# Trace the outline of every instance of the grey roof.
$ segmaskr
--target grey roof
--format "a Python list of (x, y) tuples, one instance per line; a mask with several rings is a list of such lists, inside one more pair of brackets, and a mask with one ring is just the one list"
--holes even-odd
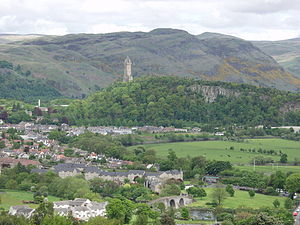
[(88, 172), (91, 173), (96, 173), (100, 174), (101, 172), (101, 170), (97, 167), (91, 166), (93, 167), (87, 167), (84, 171), (88, 173)]
[(154, 177), (159, 176), (162, 174), (159, 172), (145, 172), (145, 176), (156, 176)]
[(127, 173), (132, 174), (137, 174), (142, 175), (146, 172), (143, 170), (129, 170), (129, 172)]
[(60, 168), (55, 168), (54, 171), (58, 173), (59, 172), (73, 172), (75, 170), (77, 172), (79, 172), (78, 169), (69, 167), (62, 167)]
[(66, 215), (67, 215), (70, 210), (67, 208), (55, 208), (54, 211), (58, 213), (60, 213)]
[(71, 200), (64, 200), (66, 201), (62, 201), (52, 202), (56, 205), (70, 205)]
[(85, 168), (86, 168), (86, 164), (82, 164), (68, 163), (60, 163), (62, 164), (58, 164), (53, 167), (56, 168), (79, 168), (77, 169), (82, 168), (80, 169)]
[(96, 202), (92, 202), (89, 206), (90, 209), (93, 210), (100, 210), (105, 209), (105, 208), (108, 203), (109, 202), (102, 202), (100, 203)]
[(178, 170), (167, 170), (169, 171), (163, 171), (166, 173), (175, 174), (179, 174), (182, 173)]
[(34, 209), (33, 209), (26, 205), (19, 205), (15, 206), (11, 206), (13, 210), (16, 210), (16, 214), (19, 215), (23, 215), (27, 216), (28, 215), (34, 211), (36, 210)]

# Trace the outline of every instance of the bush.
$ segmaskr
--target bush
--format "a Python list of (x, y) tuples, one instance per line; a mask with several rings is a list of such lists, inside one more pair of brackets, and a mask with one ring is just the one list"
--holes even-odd
[(267, 187), (264, 192), (264, 194), (268, 195), (277, 196), (280, 194), (272, 187)]

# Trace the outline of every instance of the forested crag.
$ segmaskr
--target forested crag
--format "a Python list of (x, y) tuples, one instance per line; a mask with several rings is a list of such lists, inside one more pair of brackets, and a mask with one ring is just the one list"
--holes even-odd
[(114, 125), (121, 126), (148, 125), (177, 126), (175, 127), (192, 126), (203, 126), (207, 125), (211, 126), (232, 125), (282, 125), (300, 125), (300, 108), (295, 107), (291, 110), (287, 109), (288, 105), (300, 102), (300, 95), (268, 88), (261, 88), (245, 84), (240, 84), (217, 82), (202, 81), (198, 80), (174, 77), (160, 76), (162, 77), (144, 77), (128, 83), (121, 82), (115, 83), (107, 88), (90, 96), (84, 100), (78, 100), (71, 104), (63, 113), (68, 119), (71, 124), (82, 125)]

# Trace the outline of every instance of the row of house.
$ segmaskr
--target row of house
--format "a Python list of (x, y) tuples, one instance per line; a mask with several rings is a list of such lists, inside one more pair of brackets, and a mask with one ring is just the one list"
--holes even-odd
[[(90, 218), (98, 216), (105, 216), (106, 214), (106, 207), (108, 203), (109, 202), (94, 202), (84, 198), (77, 198), (73, 200), (60, 201), (54, 202), (53, 205), (54, 212), (61, 216), (71, 216), (78, 220), (88, 221)], [(17, 205), (15, 206), (11, 206), (8, 213), (11, 215), (24, 216), (25, 218), (29, 218), (34, 214), (35, 210), (26, 205)]]
[(63, 216), (67, 216), (72, 215), (75, 219), (87, 221), (91, 218), (93, 217), (100, 216), (105, 216), (106, 214), (106, 207), (108, 203), (109, 202), (94, 202), (84, 198), (77, 198), (73, 200), (60, 201), (54, 202), (54, 210), (58, 215)]
[[(166, 171), (152, 172), (141, 170), (131, 170), (124, 172), (111, 172), (102, 170), (95, 166), (90, 166), (86, 164), (81, 164), (63, 163), (55, 166), (50, 169), (58, 174), (61, 178), (65, 178), (71, 176), (84, 175), (86, 180), (90, 180), (96, 178), (100, 178), (106, 180), (113, 181), (120, 184), (124, 184), (127, 180), (131, 183), (135, 183), (138, 178), (143, 178), (145, 187), (149, 188), (156, 193), (160, 193), (163, 185), (170, 179), (183, 181), (183, 171), (174, 170)], [(32, 172), (39, 173), (44, 173), (49, 170), (43, 169), (33, 169)]]

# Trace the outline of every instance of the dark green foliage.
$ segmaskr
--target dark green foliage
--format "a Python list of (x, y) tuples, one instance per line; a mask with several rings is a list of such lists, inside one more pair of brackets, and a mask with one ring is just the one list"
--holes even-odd
[(291, 175), (287, 177), (286, 182), (286, 189), (290, 192), (291, 196), (291, 198), (293, 194), (297, 192), (300, 192), (300, 173), (296, 173), (298, 174), (291, 174)]
[(255, 195), (255, 191), (254, 190), (250, 190), (248, 191), (250, 198), (253, 198)]
[(230, 184), (234, 185), (250, 187), (255, 188), (265, 188), (267, 185), (268, 179), (264, 175), (257, 173), (249, 171), (241, 170), (243, 171), (237, 170), (226, 170), (221, 173), (221, 175), (226, 175), (227, 177), (222, 179), (222, 182), (226, 184)]
[(116, 219), (121, 221), (125, 223), (128, 223), (130, 220), (133, 214), (134, 205), (133, 204), (131, 201), (123, 198), (122, 200), (118, 199), (114, 198), (116, 199), (112, 199), (106, 207), (107, 213), (107, 217), (111, 219)]
[(185, 220), (188, 220), (190, 217), (189, 209), (184, 207), (184, 208), (181, 209), (181, 218)]
[(128, 152), (126, 148), (116, 139), (114, 139), (110, 136), (99, 135), (91, 133), (85, 133), (83, 134), (78, 136), (73, 139), (69, 140), (70, 142), (71, 140), (71, 146), (79, 148), (85, 150), (89, 152), (94, 152), (100, 154), (105, 154), (106, 156), (118, 158), (123, 159), (121, 158), (125, 157)]
[(162, 191), (161, 196), (167, 196), (180, 195), (181, 191), (180, 187), (178, 185), (174, 184), (167, 184), (165, 185), (164, 186), (164, 187)]
[(282, 154), (280, 160), (281, 163), (287, 163), (288, 159), (287, 158), (287, 154)]
[(215, 161), (211, 161), (207, 164), (206, 168), (206, 172), (211, 175), (216, 175), (221, 172), (225, 170), (231, 169), (232, 167), (231, 163), (227, 161), (217, 161), (213, 160)]
[(193, 196), (194, 197), (199, 197), (201, 198), (207, 196), (207, 195), (204, 189), (199, 187), (192, 187), (188, 189), (187, 190), (188, 194)]
[(169, 211), (164, 212), (161, 216), (161, 217), (160, 221), (162, 225), (174, 225), (176, 224), (174, 218), (174, 211), (173, 213), (172, 209), (167, 210)]
[[(217, 82), (197, 81), (192, 79), (184, 79), (173, 77), (146, 77), (129, 83), (116, 83), (100, 92), (93, 94), (85, 100), (73, 102), (64, 114), (72, 124), (83, 125), (126, 125), (130, 126), (135, 125), (159, 125), (168, 126), (172, 125), (177, 127), (188, 126), (206, 125), (209, 124), (214, 126), (231, 124), (254, 125), (262, 124), (267, 125), (280, 125), (283, 121), (283, 116), (278, 109), (283, 105), (291, 101), (299, 101), (299, 95), (291, 94), (273, 89), (259, 88), (248, 85), (240, 85), (227, 83)], [(198, 87), (200, 89), (203, 85), (210, 86), (215, 86), (235, 93), (239, 93), (237, 97), (231, 96), (218, 96), (212, 104), (206, 102), (201, 91), (196, 91), (190, 87)]]
[(292, 209), (294, 205), (294, 203), (292, 199), (288, 198), (287, 198), (284, 203), (285, 210), (286, 209)]
[(13, 66), (10, 62), (0, 61), (0, 98), (16, 99), (28, 102), (34, 102), (38, 99), (43, 99), (45, 100), (57, 98), (61, 95), (57, 90), (44, 82), (40, 80), (30, 77), (30, 71), (23, 72), (21, 69), (15, 68)]
[(264, 194), (269, 195), (277, 196), (279, 193), (272, 187), (267, 187), (264, 192)]
[(231, 196), (229, 197), (233, 197), (235, 192), (232, 185), (228, 184), (226, 187), (226, 192)]
[(278, 199), (275, 199), (273, 202), (274, 207), (277, 208), (280, 206), (280, 203)]

